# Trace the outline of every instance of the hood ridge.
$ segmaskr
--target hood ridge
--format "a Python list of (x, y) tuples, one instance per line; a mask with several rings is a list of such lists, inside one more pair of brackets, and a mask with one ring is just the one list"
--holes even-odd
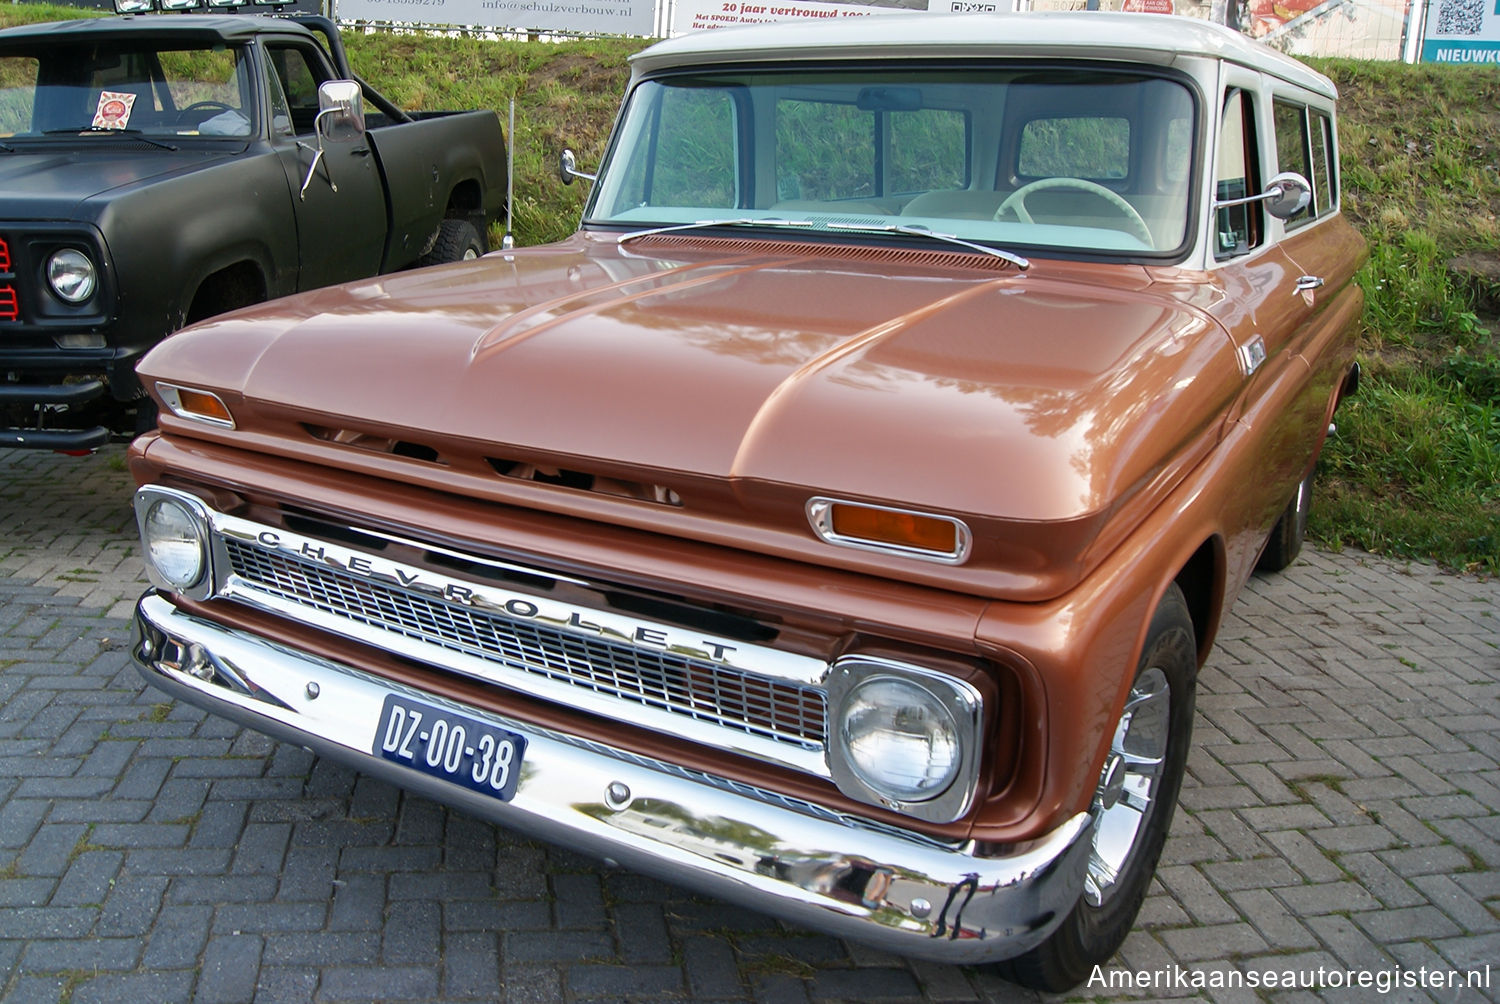
[(797, 387), (811, 377), (834, 366), (851, 355), (858, 354), (908, 328), (918, 321), (949, 309), (966, 300), (988, 293), (998, 286), (1013, 284), (1021, 277), (1004, 274), (993, 279), (968, 285), (947, 296), (923, 304), (901, 315), (885, 320), (862, 331), (810, 359), (787, 375), (766, 397), (763, 403), (749, 423), (728, 472), (731, 478), (743, 475), (743, 461), (763, 430), (771, 424), (780, 404)]
[[(493, 325), (479, 337), (470, 353), (470, 360), (475, 362), (578, 317), (601, 305), (613, 307), (636, 303), (660, 292), (693, 289), (705, 284), (764, 268), (794, 264), (803, 259), (793, 257), (777, 259), (757, 259), (727, 267), (722, 259), (693, 263), (684, 263), (663, 271), (634, 276), (585, 289), (530, 306)], [(648, 287), (630, 294), (618, 295), (621, 290), (645, 283)], [(666, 285), (662, 280), (708, 270), (709, 274), (680, 278)]]

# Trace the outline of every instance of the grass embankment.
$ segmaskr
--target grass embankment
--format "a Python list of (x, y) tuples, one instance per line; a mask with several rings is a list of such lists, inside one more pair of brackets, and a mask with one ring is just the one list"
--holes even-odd
[[(1320, 471), (1312, 531), (1319, 539), (1496, 574), (1500, 572), (1500, 209), (1500, 71), (1348, 61), (1318, 62), (1341, 89), (1341, 146), (1346, 208), (1370, 241), (1371, 260), (1360, 276), (1368, 298), (1361, 356), (1366, 376), (1359, 395), (1342, 409)], [(1468, 264), (1455, 270), (1449, 264), (1462, 256)]]
[[(1450, 566), (1500, 574), (1500, 319), (1500, 70), (1328, 60), (1315, 63), (1340, 85), (1342, 162), (1346, 208), (1371, 242), (1371, 261), (1361, 275), (1368, 302), (1361, 355), (1366, 377), (1359, 396), (1346, 404), (1323, 458), (1310, 533), (1325, 543), (1347, 543), (1377, 552), (1439, 561)], [(560, 239), (575, 229), (587, 185), (562, 186), (554, 175), (558, 153), (571, 145), (585, 168), (598, 163), (627, 74), (626, 58), (645, 43), (635, 40), (599, 40), (553, 44), (382, 34), (346, 36), (351, 61), (361, 74), (403, 106), (415, 109), (491, 107), (505, 117), (509, 100), (516, 98), (515, 238), (523, 246)], [(76, 9), (30, 5), (0, 7), (0, 24), (78, 16)], [(1465, 255), (1494, 269), (1488, 283), (1451, 270), (1448, 262)]]

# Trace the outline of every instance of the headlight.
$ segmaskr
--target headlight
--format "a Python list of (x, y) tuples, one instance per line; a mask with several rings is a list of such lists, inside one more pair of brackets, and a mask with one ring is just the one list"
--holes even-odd
[(142, 539), (149, 565), (170, 588), (181, 591), (189, 589), (202, 579), (206, 566), (206, 552), (203, 525), (186, 504), (170, 498), (160, 498), (149, 503), (141, 520)]
[(81, 251), (71, 248), (65, 248), (55, 252), (48, 258), (46, 268), (48, 282), (54, 294), (67, 303), (80, 304), (88, 300), (97, 290), (97, 270), (91, 259)]
[(886, 658), (851, 654), (834, 662), (826, 681), (830, 719), (827, 761), (830, 777), (844, 795), (927, 821), (953, 822), (970, 810), (977, 789), (985, 709), (981, 691), (961, 677)]
[(952, 714), (934, 694), (915, 682), (893, 676), (873, 676), (856, 685), (844, 702), (839, 728), (841, 740), (851, 771), (875, 792), (896, 802), (926, 801), (947, 791), (958, 775), (962, 758), (959, 730)]

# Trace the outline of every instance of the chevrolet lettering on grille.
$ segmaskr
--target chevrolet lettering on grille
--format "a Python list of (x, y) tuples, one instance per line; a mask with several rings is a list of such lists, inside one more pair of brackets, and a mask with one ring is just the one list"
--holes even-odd
[(496, 590), (484, 590), (448, 579), (427, 576), (408, 567), (355, 552), (330, 556), (330, 545), (288, 535), (277, 531), (263, 530), (256, 534), (256, 542), (265, 549), (291, 552), (318, 562), (328, 562), (351, 573), (438, 595), (448, 602), (501, 612), (513, 618), (540, 621), (582, 632), (617, 638), (670, 651), (686, 652), (720, 662), (728, 662), (727, 655), (737, 649), (726, 641), (700, 638), (691, 640), (666, 628), (609, 626), (589, 620), (577, 610), (548, 610), (531, 599), (515, 596), (499, 599)]
[[(407, 657), (600, 714), (619, 715), (624, 704), (636, 707), (628, 716), (642, 726), (826, 777), (827, 710), (825, 689), (831, 667), (825, 660), (721, 636), (708, 636), (668, 624), (452, 576), (286, 529), (216, 512), (211, 515), (215, 576), (212, 593), (324, 630), (383, 647)], [(371, 534), (371, 547), (392, 543), (525, 576), (541, 590), (566, 584), (598, 592), (598, 586), (517, 565), (439, 549)]]

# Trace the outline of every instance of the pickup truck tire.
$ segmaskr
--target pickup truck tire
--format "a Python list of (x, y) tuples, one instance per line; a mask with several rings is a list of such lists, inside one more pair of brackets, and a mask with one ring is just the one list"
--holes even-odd
[(1174, 812), (1191, 737), (1195, 696), (1197, 656), (1194, 628), (1183, 592), (1174, 582), (1154, 612), (1132, 687), (1115, 728), (1091, 812), (1094, 818), (1093, 848), (1084, 895), (1048, 940), (1027, 953), (999, 965), (1003, 977), (1035, 990), (1060, 994), (1087, 979), (1097, 965), (1107, 964), (1131, 930), (1155, 871)]
[(466, 220), (448, 218), (441, 222), (437, 238), (430, 250), (418, 259), (415, 266), (422, 267), (477, 258), (488, 250), (484, 240), (473, 225)]
[(1272, 573), (1279, 572), (1291, 565), (1300, 552), (1304, 538), (1311, 504), (1313, 474), (1309, 473), (1299, 486), (1274, 527), (1256, 566), (1258, 571)]

